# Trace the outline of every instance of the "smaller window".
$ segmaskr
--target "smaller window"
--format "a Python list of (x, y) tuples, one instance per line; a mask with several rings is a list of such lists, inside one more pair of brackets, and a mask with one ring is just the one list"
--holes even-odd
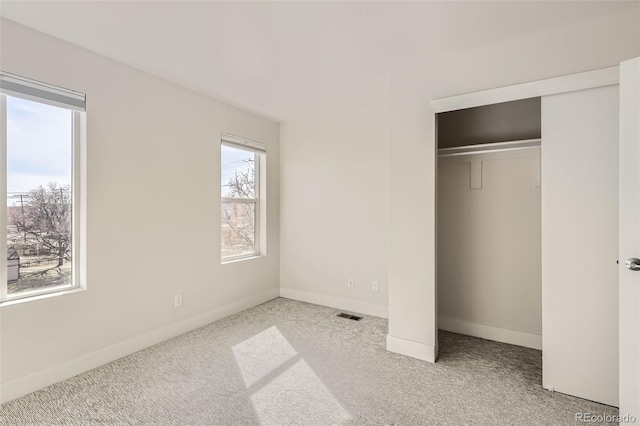
[(261, 188), (261, 175), (264, 171), (264, 159), (266, 155), (266, 150), (263, 144), (230, 135), (224, 134), (222, 138), (221, 153), (221, 255), (222, 261), (227, 261), (257, 256), (261, 254), (261, 200), (264, 196), (264, 192)]

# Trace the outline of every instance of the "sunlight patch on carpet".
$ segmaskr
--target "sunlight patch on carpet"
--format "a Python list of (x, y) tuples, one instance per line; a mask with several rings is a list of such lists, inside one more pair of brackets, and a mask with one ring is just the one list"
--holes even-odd
[(352, 418), (325, 386), (306, 362), (289, 343), (276, 327), (272, 327), (236, 345), (232, 349), (246, 386), (251, 395), (251, 400), (262, 424), (339, 424), (347, 421)]

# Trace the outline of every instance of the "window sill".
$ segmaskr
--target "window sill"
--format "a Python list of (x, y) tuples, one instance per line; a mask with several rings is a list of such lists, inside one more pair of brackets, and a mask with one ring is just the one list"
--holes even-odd
[(259, 258), (266, 257), (266, 255), (262, 254), (253, 254), (245, 256), (234, 258), (224, 259), (220, 260), (222, 265), (236, 263), (248, 260), (258, 259)]
[(0, 302), (0, 308), (34, 301), (41, 300), (64, 295), (82, 292), (86, 290), (86, 288), (80, 287), (76, 287), (68, 289), (57, 291), (53, 291), (49, 293), (39, 294), (35, 294), (31, 296), (27, 296), (19, 298), (13, 299), (8, 299)]

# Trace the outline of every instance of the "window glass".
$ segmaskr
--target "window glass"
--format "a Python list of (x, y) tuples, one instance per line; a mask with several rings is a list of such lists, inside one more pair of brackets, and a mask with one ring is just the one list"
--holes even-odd
[(222, 259), (253, 255), (257, 253), (257, 225), (256, 220), (258, 209), (257, 163), (259, 156), (253, 152), (229, 146), (223, 144), (221, 150), (221, 193), (222, 197), (221, 210), (221, 243)]
[(73, 111), (24, 99), (7, 96), (7, 162), (7, 294), (11, 296), (19, 293), (72, 285), (72, 229)]
[(222, 145), (221, 158), (221, 194), (223, 197), (246, 198), (255, 198), (255, 174), (256, 154), (252, 152), (224, 145)]

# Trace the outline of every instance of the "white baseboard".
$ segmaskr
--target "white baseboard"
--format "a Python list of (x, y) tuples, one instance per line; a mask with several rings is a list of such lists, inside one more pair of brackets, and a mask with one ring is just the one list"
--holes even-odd
[(164, 341), (201, 327), (228, 316), (237, 313), (273, 299), (279, 297), (279, 289), (275, 288), (229, 304), (193, 318), (188, 319), (108, 347), (28, 375), (2, 384), (2, 399), (0, 403), (4, 403), (90, 370)]
[(285, 288), (280, 288), (280, 297), (306, 302), (348, 311), (355, 313), (359, 313), (384, 318), (388, 318), (388, 310), (387, 306), (379, 305), (347, 299), (330, 296), (309, 292)]
[(438, 328), (442, 330), (481, 338), (540, 350), (542, 349), (542, 336), (536, 334), (474, 323), (447, 317), (438, 316)]
[(398, 353), (407, 356), (434, 363), (437, 356), (435, 347), (430, 345), (401, 338), (389, 335), (387, 335), (387, 350), (391, 352)]

